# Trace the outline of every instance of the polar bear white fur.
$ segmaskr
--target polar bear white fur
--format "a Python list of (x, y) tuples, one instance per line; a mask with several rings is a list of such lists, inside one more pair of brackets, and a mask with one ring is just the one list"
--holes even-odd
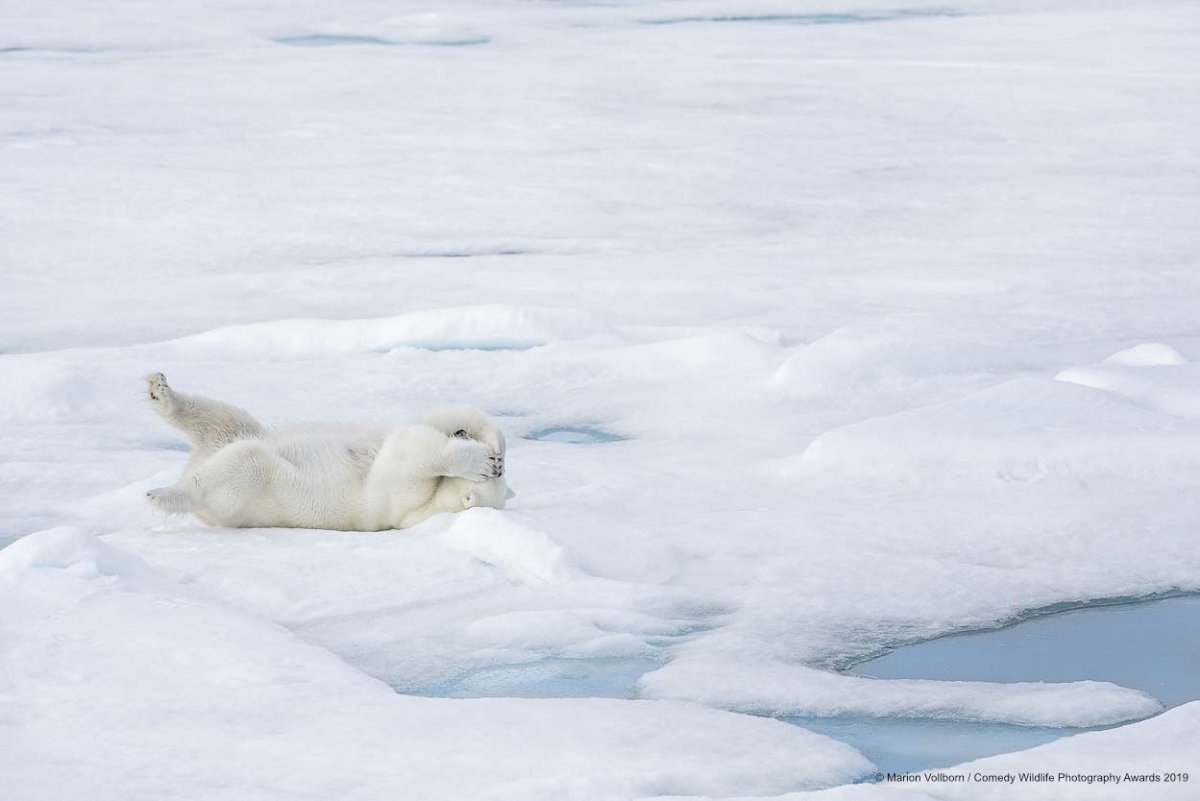
[(151, 504), (165, 513), (191, 513), (208, 525), (234, 527), (289, 527), (374, 531), (413, 526), (436, 514), (480, 506), (503, 508), (511, 494), (504, 479), (505, 438), (499, 428), (481, 411), (468, 407), (442, 407), (434, 410), (421, 424), (390, 426), (311, 424), (267, 429), (242, 409), (218, 401), (173, 390), (161, 372), (146, 377), (149, 400), (163, 419), (183, 432), (195, 449), (178, 483), (146, 493)]

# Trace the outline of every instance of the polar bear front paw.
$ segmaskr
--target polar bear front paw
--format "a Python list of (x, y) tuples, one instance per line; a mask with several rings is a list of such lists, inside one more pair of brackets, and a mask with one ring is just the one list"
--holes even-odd
[(450, 442), (447, 463), (447, 476), (463, 478), (477, 482), (499, 477), (503, 471), (503, 457), (483, 443), (474, 440), (454, 439)]

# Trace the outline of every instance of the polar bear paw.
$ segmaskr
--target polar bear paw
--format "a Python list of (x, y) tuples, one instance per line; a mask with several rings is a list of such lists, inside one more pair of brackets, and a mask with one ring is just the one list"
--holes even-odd
[(195, 498), (187, 490), (176, 487), (162, 487), (147, 491), (146, 497), (151, 506), (164, 514), (185, 514), (194, 510), (196, 506)]
[(450, 436), (456, 439), (479, 441), (488, 446), (491, 452), (493, 464), (495, 470), (494, 477), (504, 476), (504, 464), (505, 452), (503, 446), (496, 442), (485, 440), (479, 440), (470, 432), (465, 429), (459, 429)]
[(498, 477), (503, 474), (503, 457), (492, 448), (478, 441), (463, 439), (451, 439), (446, 475), (478, 482)]
[(174, 405), (174, 394), (167, 382), (165, 375), (161, 371), (144, 376), (147, 386), (148, 396), (151, 402), (160, 413), (170, 412)]

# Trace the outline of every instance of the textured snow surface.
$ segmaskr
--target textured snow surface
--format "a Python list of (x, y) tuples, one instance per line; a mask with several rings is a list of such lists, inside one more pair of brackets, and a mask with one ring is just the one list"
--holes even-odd
[[(303, 643), (285, 629), (197, 596), (160, 577), (139, 558), (76, 530), (56, 529), (28, 537), (0, 554), (3, 608), (21, 611), (20, 625), (4, 624), (4, 639), (19, 638), (5, 655), (3, 694), (23, 699), (7, 716), (6, 725), (22, 733), (4, 744), (5, 797), (122, 799), (152, 793), (157, 797), (252, 798), (543, 798), (628, 796), (679, 793), (726, 795), (749, 786), (772, 794), (799, 784), (822, 785), (854, 776), (870, 766), (854, 749), (784, 723), (666, 702), (589, 699), (527, 700), (434, 700), (401, 696), (319, 648)], [(212, 774), (197, 776), (197, 753)]]
[[(1053, 604), (1199, 588), (1200, 384), (1200, 7), (1188, 0), (971, 0), (931, 3), (687, 0), (593, 3), (180, 0), (168, 4), (6, 1), (0, 19), (0, 543), (0, 646), (0, 770), (6, 799), (542, 798), (771, 795), (869, 777), (872, 766), (844, 745), (759, 716), (908, 716), (1066, 727), (1146, 720), (993, 760), (1031, 770), (1115, 766), (1200, 770), (1194, 703), (1156, 716), (1157, 700), (1108, 683), (999, 684), (863, 679), (834, 671), (890, 646), (1003, 622)], [(434, 402), (475, 403), (494, 414), (508, 433), (512, 507), (436, 518), (406, 532), (228, 531), (151, 515), (142, 495), (179, 475), (188, 446), (143, 404), (140, 377), (161, 369), (176, 387), (242, 405), (264, 420), (410, 420)], [(582, 659), (651, 665), (633, 699), (444, 699), (510, 668)], [(1095, 787), (1054, 785), (1052, 797), (1135, 797)], [(915, 792), (869, 786), (834, 791), (847, 796)]]

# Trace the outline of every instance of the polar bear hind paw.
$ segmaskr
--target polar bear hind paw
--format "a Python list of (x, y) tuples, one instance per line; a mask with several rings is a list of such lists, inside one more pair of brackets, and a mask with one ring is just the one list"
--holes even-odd
[(148, 397), (154, 406), (163, 411), (169, 410), (174, 404), (174, 394), (168, 383), (164, 374), (160, 372), (155, 372), (144, 377), (147, 384)]
[(147, 491), (146, 497), (151, 506), (157, 510), (166, 514), (185, 514), (194, 510), (196, 506), (195, 500), (190, 493), (177, 487), (162, 487)]

